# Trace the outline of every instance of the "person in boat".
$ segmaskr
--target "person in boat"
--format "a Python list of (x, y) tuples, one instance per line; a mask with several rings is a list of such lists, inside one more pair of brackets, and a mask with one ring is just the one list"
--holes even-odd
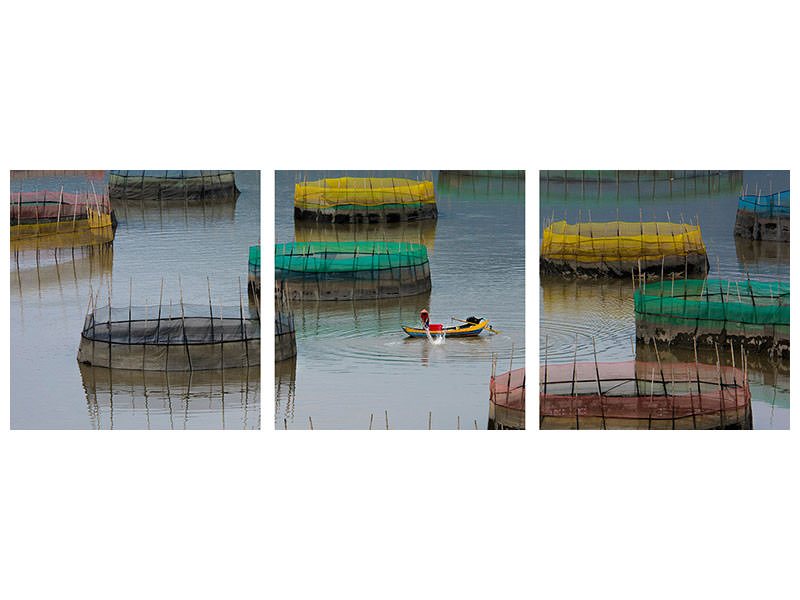
[(430, 320), (428, 311), (426, 309), (422, 309), (420, 312), (420, 317), (423, 324), (423, 328), (427, 330), (429, 329), (430, 324)]

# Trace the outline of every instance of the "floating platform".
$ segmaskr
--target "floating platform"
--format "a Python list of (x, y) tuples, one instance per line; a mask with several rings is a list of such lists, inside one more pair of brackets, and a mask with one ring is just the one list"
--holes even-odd
[(724, 349), (732, 343), (735, 348), (742, 346), (748, 351), (766, 352), (777, 358), (789, 357), (790, 289), (789, 283), (775, 282), (732, 281), (717, 279), (690, 279), (650, 283), (636, 290), (634, 299), (637, 339), (648, 343), (655, 339), (656, 343), (692, 347), (694, 343), (701, 345), (717, 345)]
[(490, 377), (490, 394), (489, 421), (488, 428), (496, 430), (505, 429), (511, 429), (520, 430), (525, 429), (525, 367)]
[(275, 272), (276, 296), (280, 289), (290, 301), (315, 301), (358, 300), (412, 296), (431, 291), (430, 269), (426, 246), (414, 243), (373, 242), (307, 242), (299, 243), (275, 244)]
[(752, 429), (751, 393), (745, 371), (732, 367), (693, 363), (676, 363), (627, 361), (614, 363), (577, 363), (540, 366), (540, 429)]
[(780, 192), (765, 196), (759, 195), (744, 195), (739, 197), (739, 203), (734, 230), (736, 236), (754, 240), (775, 241), (788, 243), (790, 239), (790, 190)]
[(699, 226), (695, 225), (655, 222), (639, 223), (630, 222), (580, 223), (569, 225), (565, 220), (553, 223), (544, 230), (541, 244), (540, 273), (572, 277), (630, 277), (634, 274), (659, 277), (675, 273), (686, 275), (705, 274), (708, 269), (708, 261)]
[(149, 371), (187, 371), (253, 367), (260, 365), (260, 318), (245, 316), (242, 307), (211, 307), (207, 305), (172, 304), (158, 306), (102, 307), (88, 313), (82, 330), (78, 353), (78, 362), (100, 367)]
[(299, 183), (295, 185), (294, 211), (296, 220), (336, 223), (387, 223), (436, 219), (438, 215), (433, 182), (398, 178), (342, 177)]

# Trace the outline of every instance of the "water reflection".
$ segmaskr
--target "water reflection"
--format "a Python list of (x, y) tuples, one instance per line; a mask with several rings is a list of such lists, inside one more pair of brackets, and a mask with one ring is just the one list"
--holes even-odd
[(275, 363), (275, 388), (276, 392), (275, 401), (275, 422), (276, 428), (288, 428), (288, 423), (294, 421), (295, 409), (296, 385), (296, 373), (297, 361), (296, 356), (292, 358)]
[(788, 269), (790, 262), (790, 244), (785, 242), (769, 241), (747, 239), (735, 235), (734, 240), (737, 258), (740, 263), (748, 268), (759, 267), (771, 267), (782, 266)]
[[(382, 300), (292, 303), (296, 330), (297, 357), (289, 372), (297, 374), (290, 387), (276, 374), (276, 429), (291, 428), (309, 429), (312, 418), (315, 429), (368, 429), (372, 415), (374, 429), (385, 429), (387, 418), (391, 429), (427, 429), (429, 412), (434, 429), (486, 427), (488, 419), (488, 387), (493, 353), (507, 365), (514, 345), (514, 367), (524, 366), (524, 184), (521, 177), (500, 180), (464, 174), (418, 172), (277, 172), (275, 177), (276, 211), (276, 240), (352, 241), (353, 236), (377, 241), (421, 241), (429, 247), (432, 291), (420, 296)], [(392, 176), (435, 181), (439, 220), (377, 227), (327, 226), (294, 223), (294, 192), (297, 181), (344, 176)], [(445, 344), (433, 345), (425, 338), (408, 339), (400, 326), (418, 324), (421, 308), (430, 309), (432, 322), (452, 326), (451, 317), (486, 316), (501, 334), (483, 333), (479, 338), (446, 340)]]
[[(132, 297), (151, 305), (163, 295), (165, 304), (170, 297), (189, 303), (208, 304), (209, 289), (215, 304), (238, 305), (243, 299), (248, 271), (248, 250), (260, 236), (260, 176), (258, 172), (235, 172), (235, 177), (242, 194), (237, 198), (184, 204), (183, 199), (171, 205), (144, 202), (112, 203), (119, 221), (113, 245), (52, 235), (12, 247), (10, 280), (11, 298), (11, 427), (17, 429), (110, 428), (112, 408), (114, 428), (140, 428), (149, 426), (163, 428), (183, 428), (183, 423), (162, 416), (183, 411), (188, 428), (221, 428), (223, 421), (226, 428), (257, 428), (260, 410), (257, 370), (239, 378), (251, 381), (240, 393), (226, 371), (224, 382), (203, 382), (208, 373), (184, 383), (170, 375), (168, 382), (176, 387), (169, 390), (163, 382), (142, 380), (142, 374), (113, 375), (114, 402), (108, 388), (92, 386), (91, 381), (103, 381), (109, 374), (94, 375), (87, 381), (77, 365), (76, 355), (90, 295), (99, 293), (104, 302), (110, 289), (113, 305), (128, 306)], [(38, 177), (20, 178), (12, 183), (12, 190), (63, 189), (101, 190), (106, 183), (83, 174), (53, 173)], [(255, 296), (248, 296), (251, 314), (259, 311)], [(86, 384), (93, 390), (88, 420)], [(128, 400), (116, 395), (119, 386), (128, 387)], [(210, 404), (202, 404), (211, 389)], [(59, 381), (55, 394), (52, 381)]]
[[(788, 185), (788, 173), (729, 171), (707, 177), (630, 179), (622, 171), (618, 185), (611, 170), (611, 178), (601, 181), (580, 180), (580, 171), (575, 171), (578, 175), (565, 182), (563, 176), (540, 180), (540, 233), (549, 218), (565, 218), (571, 223), (578, 221), (636, 221), (640, 219), (679, 222), (681, 218), (698, 217), (710, 264), (711, 276), (730, 280), (789, 281), (789, 244), (744, 240), (733, 235), (739, 196), (743, 184), (768, 190), (772, 181), (776, 190)], [(591, 281), (581, 280), (571, 281), (542, 277), (540, 288), (540, 359), (543, 363), (546, 353), (551, 363), (573, 362), (577, 336), (577, 361), (594, 361), (593, 338), (599, 362), (630, 360), (634, 354), (642, 361), (648, 349), (631, 343), (636, 331), (632, 281), (628, 278)], [(769, 357), (748, 356), (754, 428), (789, 428), (788, 362), (771, 363)], [(694, 361), (693, 351), (676, 357), (665, 347), (662, 361)], [(699, 348), (700, 360), (715, 365), (716, 358)]]
[(541, 276), (541, 303), (540, 322), (542, 341), (542, 361), (546, 352), (550, 363), (572, 362), (576, 355), (576, 335), (577, 339), (577, 362), (592, 360), (595, 350), (605, 361), (630, 360), (633, 350), (631, 339), (635, 335), (634, 290), (631, 280), (619, 279), (569, 280), (548, 276)]
[(478, 197), (496, 197), (524, 199), (525, 183), (525, 171), (489, 171), (485, 172), (463, 171), (438, 171), (438, 191), (443, 194), (457, 194), (463, 198)]
[(427, 247), (429, 256), (433, 254), (435, 239), (437, 220), (424, 220), (422, 221), (366, 224), (346, 224), (316, 223), (305, 221), (296, 221), (294, 225), (295, 241), (300, 242), (340, 242), (363, 241), (378, 241), (412, 243), (421, 243)]
[(195, 202), (190, 204), (176, 203), (149, 203), (131, 200), (127, 201), (113, 200), (113, 205), (120, 227), (136, 232), (138, 231), (171, 229), (178, 228), (201, 230), (209, 226), (233, 223), (236, 213), (236, 196), (227, 196), (212, 202)]
[(39, 300), (44, 293), (56, 291), (62, 299), (65, 292), (70, 289), (80, 295), (80, 291), (86, 284), (95, 289), (108, 284), (112, 275), (114, 254), (112, 244), (65, 249), (35, 250), (17, 251), (12, 253), (11, 286), (11, 293), (19, 297), (20, 305), (24, 306), (25, 298), (34, 292)]
[(91, 428), (96, 429), (258, 429), (260, 425), (260, 404), (259, 400), (260, 372), (258, 368), (187, 372), (153, 372), (110, 369), (78, 364), (86, 396), (87, 407)]

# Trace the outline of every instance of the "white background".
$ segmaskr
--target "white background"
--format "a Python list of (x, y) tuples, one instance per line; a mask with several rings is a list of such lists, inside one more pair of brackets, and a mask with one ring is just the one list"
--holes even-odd
[[(1, 579), (8, 598), (233, 598), (271, 595), (278, 598), (677, 598), (797, 598), (797, 432), (536, 432), (538, 169), (796, 169), (798, 153), (797, 17), (789, 2), (615, 2), (406, 2), (136, 2), (18, 2), (3, 8), (2, 174), (7, 185), (8, 169), (231, 168), (262, 170), (262, 244), (272, 247), (273, 169), (528, 169), (527, 342), (532, 395), (528, 432), (273, 432), (271, 344), (265, 344), (261, 432), (8, 432), (8, 404), (2, 418)], [(9, 342), (4, 343), (2, 365), (8, 391)], [(8, 315), (8, 287), (2, 293), (2, 310)]]

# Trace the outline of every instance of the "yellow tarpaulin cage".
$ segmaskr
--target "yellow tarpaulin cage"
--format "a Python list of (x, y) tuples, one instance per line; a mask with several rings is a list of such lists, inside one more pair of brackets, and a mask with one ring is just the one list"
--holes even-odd
[(684, 256), (695, 253), (706, 254), (699, 226), (693, 225), (654, 222), (642, 223), (619, 222), (599, 223), (580, 223), (569, 226), (564, 220), (553, 224), (544, 231), (541, 250), (542, 257), (553, 259), (576, 260), (583, 262), (605, 262), (619, 260), (645, 260), (660, 259), (666, 256)]
[(340, 206), (378, 207), (382, 205), (403, 204), (435, 204), (434, 187), (433, 182), (398, 178), (376, 178), (342, 177), (299, 183), (295, 186), (295, 206), (305, 210), (316, 210), (334, 208)]
[(655, 222), (638, 223), (617, 221), (604, 223), (579, 223), (571, 225), (561, 221), (548, 226), (543, 233), (541, 251), (541, 264), (545, 272), (570, 272), (590, 275), (596, 270), (599, 274), (624, 275), (631, 273), (630, 269), (655, 272), (662, 266), (666, 272), (683, 271), (688, 273), (707, 272), (706, 251), (698, 225)]
[[(17, 249), (27, 249), (29, 240), (34, 240), (32, 247), (62, 247), (79, 246), (112, 241), (114, 237), (111, 216), (88, 208), (86, 218), (78, 219), (71, 218), (59, 221), (12, 225), (10, 236), (13, 251), (15, 243), (19, 243)], [(51, 242), (41, 242), (42, 238), (53, 238)]]

